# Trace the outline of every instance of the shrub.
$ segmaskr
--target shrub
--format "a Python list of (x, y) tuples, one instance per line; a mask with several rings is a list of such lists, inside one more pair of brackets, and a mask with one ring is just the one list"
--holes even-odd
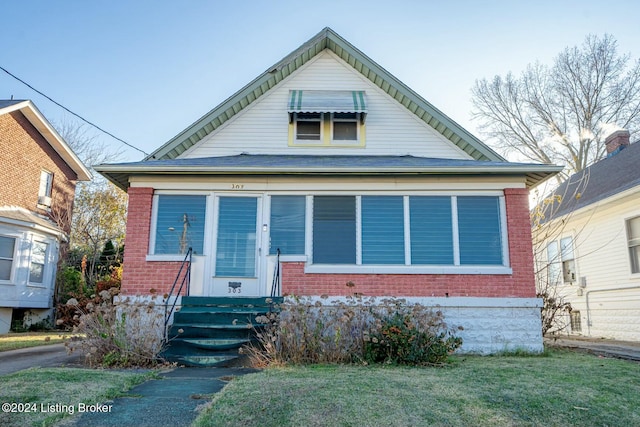
[(449, 355), (462, 345), (462, 339), (454, 336), (452, 331), (448, 330), (440, 311), (434, 312), (419, 305), (409, 307), (396, 307), (396, 311), (391, 314), (377, 315), (378, 319), (376, 326), (365, 338), (364, 359), (370, 363), (377, 363), (411, 365), (427, 365), (440, 364), (446, 362)]
[(81, 349), (85, 354), (86, 362), (89, 366), (116, 367), (146, 367), (156, 365), (157, 357), (162, 348), (162, 329), (164, 325), (163, 311), (158, 309), (153, 301), (140, 302), (131, 300), (127, 298), (120, 301), (116, 304), (108, 297), (109, 291), (101, 291), (100, 296), (102, 301), (96, 304), (90, 302), (85, 307), (75, 306), (79, 315), (78, 324), (74, 329), (74, 334), (79, 336), (66, 343), (69, 352)]
[[(374, 298), (348, 297), (342, 301), (333, 301), (327, 305), (309, 298), (288, 298), (278, 309), (279, 313), (272, 313), (257, 320), (264, 325), (256, 329), (259, 345), (245, 348), (255, 365), (335, 363), (370, 363), (375, 362), (421, 364), (443, 362), (447, 356), (461, 345), (461, 339), (452, 336), (451, 331), (447, 331), (441, 312), (435, 312), (419, 304), (409, 305), (401, 299), (386, 299), (378, 302)], [(402, 324), (405, 332), (393, 336), (397, 344), (389, 345), (389, 341), (378, 338), (397, 332), (388, 321)]]

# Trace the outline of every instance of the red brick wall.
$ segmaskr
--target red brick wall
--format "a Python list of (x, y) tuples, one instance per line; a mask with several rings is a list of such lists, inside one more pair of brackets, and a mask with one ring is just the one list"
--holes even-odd
[(21, 112), (16, 111), (6, 114), (0, 115), (0, 170), (0, 202), (0, 206), (8, 205), (21, 207), (31, 211), (46, 215), (47, 211), (37, 208), (41, 171), (44, 169), (53, 173), (52, 204), (51, 209), (57, 219), (64, 219), (60, 225), (68, 234), (70, 230), (70, 211), (72, 210), (77, 176), (73, 171)]
[[(509, 242), (510, 264), (514, 274), (508, 275), (454, 275), (378, 274), (374, 275), (360, 274), (304, 274), (304, 262), (291, 262), (282, 264), (282, 288), (284, 294), (309, 295), (320, 295), (325, 294), (333, 296), (349, 295), (355, 292), (368, 296), (426, 296), (443, 297), (447, 296), (498, 297), (535, 297), (535, 288), (531, 234), (529, 218), (528, 193), (527, 189), (504, 189), (505, 196)], [(350, 281), (356, 286), (350, 287), (346, 285)]]
[(153, 189), (131, 187), (128, 191), (128, 209), (122, 284), (121, 288), (123, 293), (129, 295), (147, 295), (157, 293), (161, 295), (169, 291), (175, 279), (180, 266), (180, 262), (152, 262), (146, 261), (146, 257), (149, 252), (149, 245)]

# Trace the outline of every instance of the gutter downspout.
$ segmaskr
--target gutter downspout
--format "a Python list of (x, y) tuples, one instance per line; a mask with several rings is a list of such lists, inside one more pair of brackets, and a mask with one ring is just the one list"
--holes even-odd
[(629, 287), (623, 287), (604, 289), (595, 290), (591, 290), (586, 292), (586, 300), (587, 316), (588, 336), (591, 336), (591, 317), (589, 303), (589, 294), (596, 292), (606, 292), (623, 290), (634, 289), (640, 289), (640, 286), (631, 286)]

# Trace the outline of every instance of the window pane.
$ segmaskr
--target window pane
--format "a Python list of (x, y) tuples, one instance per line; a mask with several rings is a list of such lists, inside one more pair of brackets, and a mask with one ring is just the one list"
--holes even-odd
[(219, 201), (218, 224), (218, 236), (216, 252), (216, 276), (237, 277), (255, 277), (256, 253), (256, 224), (257, 201), (256, 197), (220, 197)]
[(451, 197), (426, 197), (416, 196), (410, 198), (410, 222), (411, 244), (411, 264), (429, 264), (452, 265), (454, 261), (453, 254), (453, 241), (451, 207)]
[(574, 259), (573, 246), (572, 238), (570, 237), (565, 237), (567, 238), (562, 238), (560, 242), (561, 250), (561, 257), (563, 261), (570, 260)]
[(52, 183), (53, 177), (52, 173), (45, 171), (41, 171), (40, 183), (39, 190), (39, 196), (44, 196), (51, 197), (52, 191)]
[(9, 259), (13, 259), (14, 252), (15, 238), (0, 236), (0, 258)]
[(640, 217), (636, 217), (627, 221), (628, 231), (629, 246), (640, 245)]
[(31, 258), (30, 271), (29, 282), (34, 283), (43, 283), (44, 275), (44, 269), (48, 244), (41, 242), (34, 242), (33, 244)]
[(553, 241), (547, 245), (547, 279), (549, 284), (556, 284), (560, 282), (560, 279), (562, 270), (560, 258), (560, 254), (557, 241)]
[(156, 229), (155, 254), (185, 254), (189, 247), (193, 248), (194, 254), (203, 254), (203, 248), (206, 206), (206, 196), (166, 195), (159, 195), (158, 203)]
[(290, 254), (305, 254), (305, 196), (271, 196), (270, 244), (270, 254), (276, 254), (278, 247), (283, 255)]
[(0, 280), (10, 280), (11, 276), (11, 272), (12, 262), (11, 260), (6, 260), (0, 259)]
[(315, 196), (314, 200), (313, 221), (313, 263), (355, 264), (356, 260), (356, 208), (355, 197), (349, 196)]
[(351, 122), (347, 121), (342, 122), (333, 122), (333, 128), (334, 132), (333, 139), (336, 140), (357, 140), (357, 122), (355, 121)]
[(631, 261), (632, 273), (640, 273), (640, 246), (635, 246), (630, 248), (630, 255)]
[(361, 198), (362, 218), (362, 264), (405, 264), (404, 247), (404, 217), (403, 198), (390, 196), (366, 196)]
[(296, 138), (299, 140), (320, 140), (320, 127), (321, 123), (318, 121), (298, 121), (296, 125)]
[(502, 244), (500, 228), (500, 210), (498, 197), (471, 196), (457, 197), (460, 253), (460, 262), (464, 265), (470, 264), (475, 265), (502, 265)]

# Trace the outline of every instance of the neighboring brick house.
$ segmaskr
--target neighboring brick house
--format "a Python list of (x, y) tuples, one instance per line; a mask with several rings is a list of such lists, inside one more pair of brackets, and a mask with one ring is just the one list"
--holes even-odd
[(28, 100), (0, 100), (0, 181), (4, 183), (0, 188), (0, 333), (5, 333), (9, 330), (14, 309), (20, 309), (20, 313), (28, 311), (30, 320), (47, 317), (52, 307), (57, 263), (61, 249), (68, 241), (76, 182), (91, 179), (91, 174), (33, 103)]
[(551, 165), (509, 163), (329, 28), (325, 29), (139, 163), (103, 164), (95, 169), (130, 194), (122, 290), (124, 294), (145, 296), (168, 292), (188, 246), (194, 249), (190, 296), (269, 295), (278, 258), (283, 294), (344, 296), (356, 293), (367, 296), (395, 296), (443, 308), (450, 323), (463, 326), (464, 351), (487, 353), (520, 347), (541, 352), (540, 303), (535, 290), (528, 199), (528, 190), (562, 169)]

